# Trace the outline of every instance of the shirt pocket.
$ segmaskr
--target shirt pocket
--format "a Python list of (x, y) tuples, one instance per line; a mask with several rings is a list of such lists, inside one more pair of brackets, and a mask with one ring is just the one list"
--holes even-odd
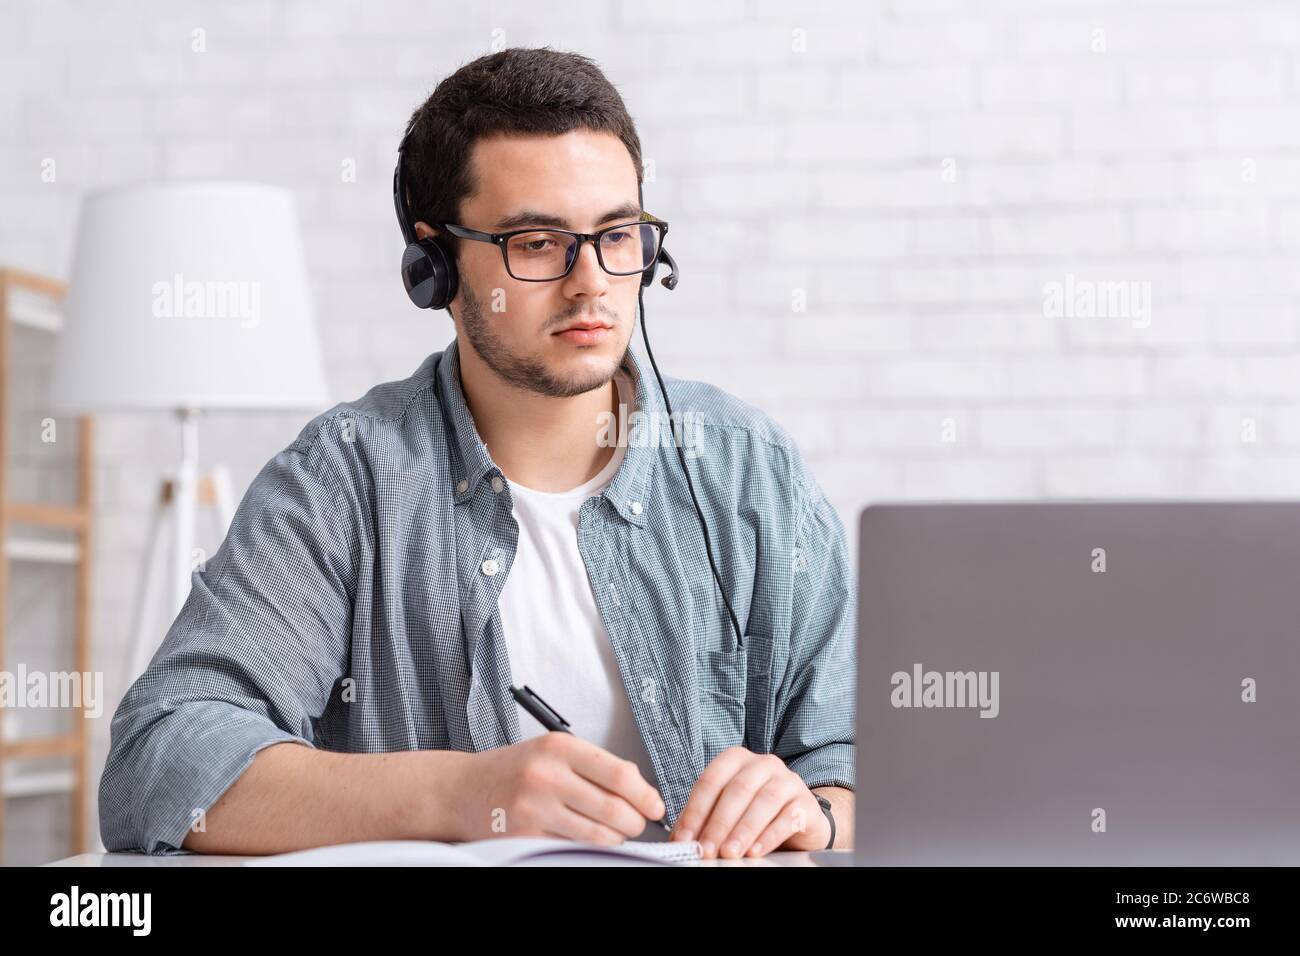
[(743, 746), (759, 754), (770, 751), (771, 706), (770, 695), (771, 639), (760, 635), (746, 635), (743, 646), (726, 651), (702, 650), (697, 654), (700, 730), (706, 765), (723, 750), (733, 746)]

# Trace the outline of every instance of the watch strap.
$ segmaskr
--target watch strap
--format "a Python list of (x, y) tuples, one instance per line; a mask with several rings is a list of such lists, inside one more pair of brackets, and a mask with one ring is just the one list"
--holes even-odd
[(825, 849), (830, 849), (834, 843), (836, 832), (836, 826), (832, 811), (832, 806), (829, 799), (820, 794), (813, 793), (813, 795), (822, 809), (830, 825), (830, 838)]

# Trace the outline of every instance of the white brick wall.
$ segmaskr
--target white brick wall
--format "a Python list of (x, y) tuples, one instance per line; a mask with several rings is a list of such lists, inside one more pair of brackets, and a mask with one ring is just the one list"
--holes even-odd
[[(635, 115), (656, 179), (645, 188), (649, 209), (670, 220), (683, 283), (646, 297), (657, 356), (666, 372), (709, 379), (762, 406), (794, 432), (850, 529), (862, 504), (886, 498), (1091, 495), (1293, 496), (1300, 480), (1300, 268), (1300, 6), (1265, 0), (877, 0), (806, 4), (773, 1), (458, 5), (388, 2), (90, 3), (27, 1), (0, 6), (0, 261), (66, 275), (79, 199), (88, 189), (122, 180), (206, 176), (259, 179), (292, 187), (302, 205), (334, 398), (352, 398), (376, 381), (404, 376), (452, 335), (448, 321), (408, 307), (394, 273), (400, 245), (388, 194), (396, 139), (407, 114), (444, 74), (498, 42), (579, 49), (602, 63)], [(168, 421), (106, 420), (101, 424), (99, 574), (94, 630), (102, 664), (114, 669), (126, 639), (126, 614), (155, 472), (170, 461), (174, 441)], [(1151, 282), (1152, 322), (1142, 329), (1126, 319), (1044, 318), (1043, 287), (1070, 274), (1081, 280)], [(240, 488), (297, 431), (302, 415), (216, 420), (204, 430), (204, 456), (229, 460)], [(39, 181), (42, 158), (58, 160), (58, 182)], [(206, 29), (208, 52), (190, 52), (190, 30)], [(357, 160), (358, 182), (339, 182), (344, 158)], [(1240, 441), (1244, 417), (1258, 422), (1258, 442)], [(939, 441), (942, 420), (956, 423), (956, 441)], [(794, 312), (795, 290), (806, 290), (807, 311)]]

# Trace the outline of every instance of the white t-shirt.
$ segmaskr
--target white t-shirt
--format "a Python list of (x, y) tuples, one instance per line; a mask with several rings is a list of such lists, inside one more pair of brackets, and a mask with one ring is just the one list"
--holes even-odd
[[(600, 493), (613, 478), (626, 454), (624, 435), (604, 468), (585, 484), (565, 492), (545, 493), (510, 482), (514, 516), (519, 528), (517, 551), (498, 602), (509, 658), (512, 681), (517, 686), (527, 685), (566, 720), (574, 734), (639, 765), (644, 780), (657, 787), (653, 766), (640, 736), (606, 629), (601, 620), (577, 542), (579, 509), (585, 500)], [(626, 373), (621, 370), (614, 376), (622, 403), (631, 411), (636, 397)], [(518, 714), (524, 740), (546, 732), (542, 725), (520, 707)]]

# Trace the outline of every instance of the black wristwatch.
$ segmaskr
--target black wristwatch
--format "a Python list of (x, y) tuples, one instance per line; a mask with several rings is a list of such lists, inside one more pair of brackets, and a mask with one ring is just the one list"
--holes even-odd
[(826, 817), (830, 824), (831, 834), (826, 849), (830, 849), (834, 843), (836, 831), (836, 826), (832, 811), (832, 806), (830, 801), (822, 795), (813, 792), (813, 795), (821, 807)]

